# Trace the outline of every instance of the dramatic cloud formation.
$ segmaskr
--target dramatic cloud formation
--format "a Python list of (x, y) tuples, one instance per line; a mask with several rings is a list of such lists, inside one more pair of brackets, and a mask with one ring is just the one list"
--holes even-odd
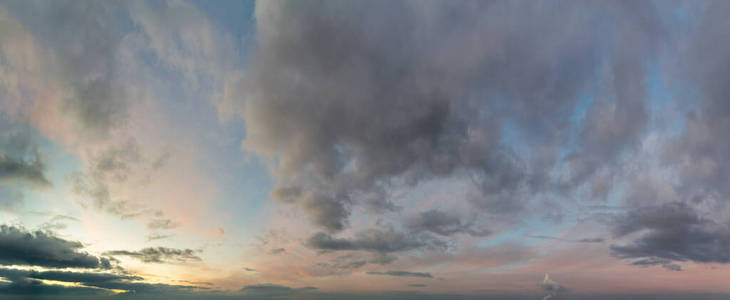
[(80, 251), (83, 247), (81, 243), (62, 239), (41, 231), (33, 232), (29, 232), (22, 228), (4, 225), (0, 225), (0, 264), (5, 265), (22, 265), (39, 266), (59, 268), (110, 268), (111, 266), (109, 259), (101, 257), (97, 257)]
[(182, 263), (190, 261), (199, 261), (202, 259), (194, 253), (198, 252), (191, 249), (178, 249), (162, 247), (151, 247), (149, 248), (145, 248), (138, 251), (118, 250), (104, 252), (105, 255), (114, 256), (126, 256), (134, 258), (146, 263)]
[[(350, 3), (295, 1), (257, 4), (258, 50), (245, 77), (242, 110), (248, 134), (243, 147), (277, 161), (273, 168), (278, 180), (271, 197), (282, 201), (297, 203), (308, 212), (313, 222), (332, 232), (345, 228), (353, 205), (369, 203), (375, 198), (381, 209), (393, 208), (388, 192), (393, 186), (411, 186), (425, 179), (453, 176), (474, 182), (473, 205), (493, 214), (510, 213), (523, 209), (531, 194), (551, 186), (568, 191), (591, 179), (598, 170), (613, 166), (619, 153), (634, 146), (646, 125), (642, 55), (655, 49), (652, 43), (662, 36), (652, 11), (644, 2), (621, 3), (583, 3), (576, 5), (554, 3), (537, 8), (529, 2), (436, 2), (402, 1), (397, 3), (365, 1)], [(570, 118), (579, 101), (578, 95), (592, 87), (594, 78), (607, 82), (597, 91), (608, 99), (591, 106), (576, 141), (581, 144), (564, 158), (570, 174), (555, 183), (547, 176), (560, 158), (558, 145), (569, 140)], [(510, 138), (508, 130), (520, 130), (534, 150), (531, 160), (503, 141)], [(450, 219), (422, 224), (443, 233), (467, 230)], [(609, 30), (609, 41), (602, 43), (594, 39), (601, 30)], [(590, 15), (609, 15), (612, 20), (606, 24)]]
[[(575, 2), (552, 0), (347, 0), (203, 1), (191, 0), (108, 2), (88, 0), (0, 0), (0, 298), (117, 297), (195, 299), (552, 299), (727, 299), (730, 256), (730, 127), (730, 25), (727, 1), (652, 0)], [(570, 284), (570, 290), (544, 275), (545, 270)]]
[(549, 278), (549, 274), (545, 274), (544, 280), (540, 283), (540, 287), (543, 291), (547, 293), (547, 294), (543, 299), (543, 300), (552, 299), (559, 293), (563, 292), (567, 289), (566, 288)]

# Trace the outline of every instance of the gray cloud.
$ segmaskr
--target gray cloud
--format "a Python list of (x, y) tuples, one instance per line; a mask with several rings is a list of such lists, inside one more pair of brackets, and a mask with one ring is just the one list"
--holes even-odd
[(313, 235), (307, 240), (306, 245), (314, 249), (338, 251), (349, 250), (357, 250), (370, 251), (380, 253), (387, 253), (398, 252), (422, 248), (442, 248), (447, 247), (443, 242), (425, 235), (418, 235), (406, 234), (392, 229), (369, 229), (356, 232), (353, 238), (338, 238), (326, 233), (320, 232)]
[(4, 114), (0, 113), (0, 127), (4, 128), (0, 134), (0, 183), (24, 183), (34, 187), (48, 187), (52, 185), (45, 175), (46, 164), (37, 146), (33, 141), (29, 129), (22, 126), (11, 124), (2, 119)]
[(72, 184), (74, 192), (91, 200), (94, 208), (106, 210), (111, 213), (122, 215), (130, 213), (126, 207), (125, 201), (113, 198), (110, 189), (110, 184), (122, 183), (127, 182), (136, 172), (144, 160), (140, 153), (139, 146), (135, 140), (129, 139), (126, 143), (119, 145), (111, 146), (98, 153), (91, 158), (86, 171), (77, 173), (72, 176)]
[(388, 271), (382, 272), (370, 271), (365, 273), (372, 275), (382, 275), (400, 277), (412, 277), (429, 278), (433, 278), (433, 276), (429, 273), (423, 272), (419, 272), (397, 271)]
[(84, 140), (105, 139), (113, 129), (125, 123), (127, 115), (127, 106), (124, 93), (117, 79), (119, 66), (117, 51), (124, 35), (121, 16), (118, 12), (121, 4), (109, 3), (100, 3), (92, 1), (58, 1), (50, 3), (39, 1), (7, 2), (8, 7), (18, 15), (21, 22), (52, 55), (43, 58), (49, 67), (47, 75), (61, 82), (62, 86), (68, 89), (58, 108), (75, 123), (78, 137)]
[(0, 225), (0, 264), (5, 265), (26, 265), (59, 268), (111, 268), (110, 261), (106, 258), (94, 256), (80, 251), (83, 247), (81, 243), (67, 240), (56, 237), (48, 233), (39, 231), (33, 232), (29, 232), (24, 229), (5, 225)]
[(545, 274), (544, 280), (539, 284), (541, 290), (547, 293), (543, 300), (551, 299), (560, 293), (566, 292), (568, 290), (564, 286), (552, 280), (549, 276), (549, 274)]
[(282, 248), (275, 248), (277, 249), (272, 249), (268, 252), (271, 254), (278, 255), (276, 254), (281, 254), (286, 252), (286, 249)]
[(179, 227), (179, 223), (169, 219), (152, 219), (154, 220), (150, 220), (147, 224), (147, 228), (155, 230), (158, 229), (173, 229)]
[(417, 232), (426, 231), (445, 236), (449, 236), (454, 234), (461, 233), (479, 237), (488, 235), (490, 231), (483, 229), (475, 229), (472, 223), (463, 221), (464, 217), (455, 214), (451, 214), (437, 210), (429, 210), (409, 219), (406, 223), (409, 229)]
[(171, 237), (175, 235), (167, 235), (156, 233), (152, 233), (147, 236), (147, 242), (157, 240), (170, 238)]
[(543, 239), (554, 240), (566, 242), (581, 243), (602, 243), (606, 240), (603, 238), (592, 238), (570, 239), (566, 239), (557, 237), (540, 235), (529, 235), (528, 237), (532, 238)]
[(391, 263), (396, 260), (395, 256), (380, 253), (376, 253), (370, 256), (364, 255), (359, 255), (355, 253), (349, 253), (349, 254), (338, 256), (326, 262), (316, 264), (315, 266), (332, 269), (341, 269), (343, 270), (356, 269), (368, 264), (386, 265)]
[(681, 266), (677, 264), (672, 264), (670, 260), (666, 259), (659, 258), (653, 257), (648, 257), (650, 258), (645, 258), (634, 261), (630, 264), (637, 266), (643, 267), (654, 266), (659, 265), (666, 269), (674, 271), (682, 271)]
[(678, 202), (636, 209), (624, 216), (618, 218), (614, 227), (614, 233), (615, 237), (621, 237), (634, 233), (641, 232), (638, 238), (625, 245), (611, 245), (612, 254), (621, 258), (632, 258), (661, 259), (673, 261), (691, 261), (707, 263), (712, 262), (726, 263), (730, 262), (730, 228), (725, 224), (720, 224), (701, 216), (691, 207), (687, 204)]
[[(43, 271), (38, 271), (4, 268), (0, 268), (0, 277), (10, 280), (10, 284), (0, 284), (0, 294), (4, 297), (11, 294), (40, 296), (42, 295), (57, 294), (65, 296), (90, 295), (97, 295), (95, 297), (116, 295), (115, 290), (123, 290), (127, 294), (145, 294), (156, 295), (161, 298), (167, 298), (179, 295), (187, 295), (206, 296), (205, 291), (210, 288), (198, 286), (211, 284), (204, 282), (187, 282), (196, 286), (159, 284), (152, 284), (143, 282), (144, 278), (135, 275), (101, 272)], [(72, 283), (77, 284), (73, 288), (45, 283), (39, 280), (48, 280)]]
[(409, 287), (427, 287), (427, 285), (423, 284), (408, 284)]
[(201, 261), (201, 258), (196, 255), (196, 251), (191, 249), (178, 249), (162, 247), (151, 247), (147, 248), (144, 248), (138, 251), (118, 250), (104, 252), (104, 255), (115, 256), (128, 256), (147, 263), (182, 263), (190, 261)]
[(67, 282), (90, 283), (95, 283), (122, 280), (142, 280), (143, 278), (138, 276), (121, 274), (107, 273), (78, 272), (64, 271), (34, 271), (4, 268), (0, 268), (0, 277), (13, 278), (19, 278), (24, 277), (29, 278)]
[[(622, 151), (634, 149), (646, 125), (642, 58), (657, 49), (653, 45), (662, 35), (652, 7), (645, 2), (568, 4), (554, 1), (537, 9), (530, 1), (490, 2), (398, 2), (363, 1), (345, 4), (335, 2), (285, 1), (260, 3), (256, 7), (258, 50), (253, 56), (243, 86), (240, 105), (248, 134), (243, 147), (277, 163), (273, 169), (278, 181), (271, 195), (275, 200), (299, 204), (309, 215), (312, 222), (332, 232), (345, 228), (353, 206), (378, 204), (385, 210), (396, 208), (392, 199), (384, 199), (392, 186), (410, 186), (426, 179), (456, 176), (474, 183), (471, 203), (489, 214), (515, 213), (525, 209), (530, 193), (554, 184), (569, 193), (606, 166), (612, 166)], [(547, 175), (560, 159), (558, 148), (570, 139), (571, 118), (582, 92), (592, 90), (606, 99), (590, 105), (577, 140), (579, 145), (565, 159), (571, 171), (557, 183)], [(532, 154), (529, 159), (503, 140), (513, 138), (503, 133), (512, 130), (524, 135)], [(610, 36), (610, 48), (596, 40), (596, 36)]]

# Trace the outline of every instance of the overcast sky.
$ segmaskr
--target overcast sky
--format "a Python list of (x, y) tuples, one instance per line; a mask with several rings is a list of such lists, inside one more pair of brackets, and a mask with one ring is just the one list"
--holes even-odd
[(64, 1), (0, 0), (0, 297), (53, 296), (98, 297), (261, 299), (625, 299), (727, 299), (730, 288), (730, 36), (730, 1), (354, 1)]

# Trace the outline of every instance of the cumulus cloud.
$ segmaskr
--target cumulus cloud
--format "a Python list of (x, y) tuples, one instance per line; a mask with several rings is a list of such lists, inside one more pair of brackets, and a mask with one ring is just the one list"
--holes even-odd
[[(277, 200), (300, 205), (309, 215), (312, 222), (332, 232), (346, 227), (353, 206), (379, 204), (385, 211), (397, 207), (387, 191), (395, 186), (410, 186), (431, 178), (459, 178), (473, 184), (471, 203), (487, 214), (515, 213), (525, 209), (529, 194), (553, 185), (567, 192), (577, 188), (604, 166), (612, 166), (622, 151), (633, 149), (646, 125), (642, 56), (656, 49), (651, 46), (661, 36), (652, 7), (644, 2), (566, 4), (554, 1), (537, 9), (530, 1), (500, 2), (410, 2), (364, 1), (345, 4), (334, 2), (285, 1), (257, 3), (256, 10), (258, 47), (243, 81), (239, 103), (247, 131), (244, 148), (270, 160), (277, 182), (271, 196)], [(579, 145), (565, 157), (569, 170), (562, 180), (550, 180), (550, 171), (560, 159), (559, 144), (569, 141), (570, 117), (578, 103), (580, 93), (592, 88), (605, 99), (590, 106), (576, 140)], [(527, 157), (510, 143), (509, 129), (520, 133), (528, 142), (533, 155)], [(446, 234), (465, 224), (438, 224), (430, 228)], [(605, 44), (595, 41), (596, 35), (612, 37)], [(587, 16), (600, 14), (607, 23)]]
[(79, 242), (66, 240), (41, 231), (29, 232), (22, 228), (5, 225), (0, 225), (0, 264), (5, 265), (23, 265), (59, 268), (112, 268), (109, 259), (92, 255), (82, 251), (83, 245)]
[(544, 279), (539, 285), (542, 291), (546, 292), (548, 294), (542, 300), (551, 299), (559, 293), (565, 292), (567, 289), (563, 286), (552, 280), (549, 276), (550, 275), (546, 273)]
[[(95, 297), (116, 295), (119, 290), (130, 294), (155, 295), (159, 297), (173, 297), (177, 295), (194, 295), (201, 296), (205, 294), (196, 292), (207, 290), (207, 287), (184, 285), (152, 284), (143, 282), (144, 278), (136, 275), (103, 272), (41, 271), (0, 268), (0, 277), (7, 279), (9, 283), (0, 284), (0, 295), (30, 295), (37, 296), (58, 294), (64, 296), (95, 295)], [(44, 280), (72, 283), (74, 286), (66, 286), (49, 283)]]
[(115, 256), (126, 256), (134, 258), (146, 263), (184, 263), (190, 261), (201, 261), (201, 258), (195, 254), (197, 251), (190, 249), (179, 249), (163, 247), (151, 247), (147, 248), (144, 248), (138, 251), (118, 250), (104, 252), (104, 255)]
[(419, 272), (397, 271), (387, 271), (383, 272), (373, 271), (368, 271), (370, 272), (366, 272), (366, 274), (373, 275), (382, 275), (400, 277), (410, 277), (429, 278), (433, 278), (433, 277), (430, 273), (424, 272)]

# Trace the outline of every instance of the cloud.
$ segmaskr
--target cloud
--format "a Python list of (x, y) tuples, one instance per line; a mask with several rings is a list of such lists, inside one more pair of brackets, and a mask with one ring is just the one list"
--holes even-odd
[(38, 227), (43, 231), (48, 231), (64, 229), (68, 226), (64, 221), (81, 222), (78, 218), (62, 215), (55, 215)]
[[(44, 59), (50, 67), (50, 75), (67, 89), (57, 108), (63, 115), (73, 121), (78, 136), (82, 140), (95, 140), (107, 138), (113, 129), (125, 123), (127, 116), (127, 106), (124, 90), (118, 83), (117, 72), (119, 68), (118, 49), (124, 33), (121, 19), (114, 12), (120, 8), (118, 4), (68, 1), (45, 3), (39, 1), (25, 5), (16, 5), (13, 10), (21, 15), (33, 15), (37, 18), (21, 18), (24, 24), (43, 46), (47, 47), (53, 55)], [(77, 45), (84, 45), (80, 49)]]
[(438, 210), (428, 210), (406, 221), (406, 223), (409, 229), (416, 232), (427, 231), (444, 236), (448, 236), (460, 233), (466, 234), (477, 237), (485, 236), (490, 234), (490, 231), (485, 229), (475, 229), (471, 221), (464, 222), (462, 217), (456, 214), (451, 214)]
[(4, 128), (0, 134), (0, 184), (24, 183), (32, 187), (44, 188), (52, 185), (45, 174), (46, 168), (46, 163), (37, 146), (32, 139), (29, 129), (20, 125), (8, 124), (1, 112), (0, 114), (0, 127)]
[[(91, 294), (101, 296), (109, 296), (117, 294), (114, 290), (132, 294), (155, 294), (159, 297), (164, 298), (185, 294), (201, 296), (206, 296), (201, 292), (209, 289), (198, 285), (211, 285), (205, 282), (189, 282), (196, 286), (159, 284), (148, 283), (144, 282), (144, 278), (136, 275), (123, 274), (104, 272), (92, 272), (60, 271), (56, 270), (50, 271), (39, 271), (4, 268), (0, 268), (0, 276), (10, 281), (10, 284), (0, 285), (0, 295), (17, 294), (41, 295), (52, 294), (59, 294), (65, 296)], [(60, 281), (75, 284), (73, 288), (48, 283), (40, 280)]]
[(427, 287), (427, 285), (423, 284), (409, 284), (406, 286), (413, 287)]
[(680, 265), (671, 263), (671, 260), (654, 257), (649, 257), (634, 261), (630, 264), (637, 266), (643, 267), (654, 266), (659, 265), (668, 270), (677, 271), (683, 271)]
[(395, 256), (380, 253), (376, 253), (369, 256), (355, 253), (349, 253), (349, 254), (338, 256), (326, 262), (317, 263), (316, 266), (325, 268), (345, 270), (356, 269), (368, 264), (386, 265), (391, 263), (396, 260)]
[(0, 225), (0, 264), (5, 265), (24, 265), (60, 268), (111, 268), (110, 261), (106, 258), (94, 256), (80, 251), (83, 247), (81, 243), (62, 239), (42, 231), (29, 232), (22, 228), (5, 225)]
[(282, 248), (277, 248), (275, 249), (271, 249), (269, 252), (269, 253), (274, 255), (281, 254), (286, 252), (286, 249)]
[[(408, 187), (433, 178), (455, 178), (472, 183), (471, 204), (486, 214), (518, 213), (528, 207), (529, 195), (557, 186), (565, 193), (576, 189), (605, 165), (614, 165), (620, 153), (634, 149), (646, 125), (642, 58), (653, 50), (653, 43), (662, 36), (652, 6), (642, 3), (583, 3), (572, 7), (555, 1), (538, 9), (529, 2), (413, 2), (362, 1), (348, 4), (301, 1), (259, 2), (256, 7), (258, 48), (251, 58), (238, 101), (247, 133), (243, 147), (271, 162), (273, 174), (278, 177), (271, 198), (300, 206), (315, 224), (333, 233), (346, 228), (353, 206), (378, 204), (384, 211), (397, 207), (387, 191), (397, 187)], [(570, 120), (581, 95), (589, 89), (607, 99), (589, 107), (575, 147), (565, 158), (570, 170), (564, 178), (554, 183), (548, 174), (561, 158), (559, 146), (569, 140)], [(509, 129), (520, 133), (533, 155), (525, 156), (510, 140)], [(442, 225), (430, 228), (446, 233), (453, 230)], [(606, 43), (595, 41), (597, 35), (610, 37)], [(600, 14), (605, 22), (588, 17)]]
[(172, 220), (168, 219), (153, 219), (147, 223), (147, 228), (155, 230), (158, 229), (173, 229), (178, 227), (179, 225), (178, 223)]
[(100, 210), (104, 210), (110, 213), (121, 215), (132, 214), (125, 199), (115, 199), (112, 189), (116, 184), (125, 183), (129, 181), (138, 174), (140, 168), (144, 168), (143, 164), (145, 161), (140, 152), (140, 148), (135, 139), (129, 139), (120, 145), (113, 145), (106, 148), (91, 156), (88, 163), (87, 168), (84, 172), (77, 172), (72, 177), (72, 183), (73, 191), (77, 194), (83, 196), (92, 201), (92, 207)]
[(201, 258), (195, 255), (196, 251), (189, 249), (178, 249), (162, 247), (150, 247), (148, 248), (144, 248), (138, 251), (118, 250), (104, 252), (104, 255), (115, 256), (128, 256), (139, 260), (146, 263), (184, 263), (190, 261), (201, 261)]
[(716, 262), (721, 263), (730, 263), (730, 230), (726, 225), (717, 223), (712, 220), (698, 215), (694, 208), (682, 202), (676, 202), (637, 209), (617, 219), (613, 234), (617, 237), (621, 237), (634, 233), (640, 233), (638, 237), (629, 244), (621, 245), (612, 245), (611, 249), (614, 256), (622, 258), (644, 258), (650, 260), (640, 260), (644, 262), (658, 261), (655, 259), (674, 261), (692, 261), (704, 263)]
[(528, 237), (532, 238), (543, 239), (554, 240), (566, 242), (579, 243), (602, 243), (606, 240), (603, 238), (591, 238), (571, 239), (567, 239), (556, 237), (540, 235), (529, 235)]
[(559, 293), (561, 293), (567, 291), (565, 287), (550, 279), (549, 274), (546, 273), (544, 279), (539, 285), (542, 291), (546, 292), (547, 294), (543, 299), (543, 300), (547, 299), (551, 299)]
[(366, 274), (373, 275), (382, 275), (400, 277), (410, 277), (429, 278), (433, 278), (433, 276), (429, 273), (423, 272), (419, 272), (397, 271), (388, 271), (382, 272), (372, 271), (368, 271), (370, 272), (366, 272)]
[(396, 231), (391, 228), (386, 230), (378, 229), (368, 229), (356, 232), (353, 238), (338, 238), (323, 232), (319, 232), (309, 237), (305, 245), (315, 249), (337, 251), (350, 250), (359, 250), (376, 252), (381, 253), (388, 253), (406, 251), (421, 248), (444, 248), (446, 245), (439, 241), (423, 235), (411, 235)]

